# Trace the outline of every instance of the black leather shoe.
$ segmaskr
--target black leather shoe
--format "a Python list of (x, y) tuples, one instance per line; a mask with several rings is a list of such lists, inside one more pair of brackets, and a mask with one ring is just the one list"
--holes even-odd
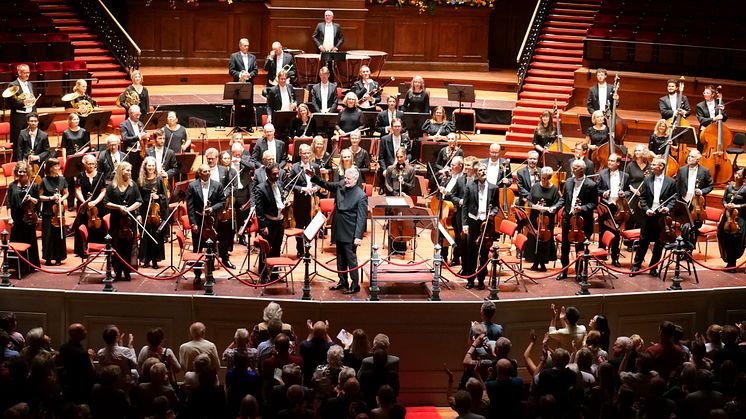
[(227, 267), (231, 269), (236, 269), (236, 266), (233, 264), (232, 264), (230, 260), (226, 258), (222, 260), (222, 264)]
[(658, 271), (657, 269), (653, 269), (649, 271), (649, 275), (655, 277), (657, 277), (659, 272)]
[(565, 272), (561, 272), (563, 273), (557, 274), (559, 275), (555, 278), (557, 281), (562, 280), (567, 278), (567, 273)]
[(640, 266), (638, 266), (632, 265), (630, 269), (631, 272), (630, 277), (633, 277), (639, 274), (638, 271), (640, 270)]
[(158, 269), (159, 266), (158, 265), (156, 260), (153, 260), (152, 263), (152, 268), (157, 269)]
[(612, 262), (612, 266), (616, 267), (620, 267), (622, 266), (618, 259), (613, 259)]
[(485, 288), (485, 284), (482, 282), (481, 282), (475, 287), (479, 290), (484, 290)]
[(330, 287), (329, 289), (334, 291), (339, 290), (346, 290), (348, 289), (348, 285), (347, 284), (339, 283), (335, 285)]
[(356, 288), (349, 289), (344, 291), (343, 294), (347, 294), (346, 295), (358, 293), (360, 292), (360, 287), (356, 287)]
[(471, 289), (475, 287), (474, 283), (470, 282), (464, 287), (467, 289)]

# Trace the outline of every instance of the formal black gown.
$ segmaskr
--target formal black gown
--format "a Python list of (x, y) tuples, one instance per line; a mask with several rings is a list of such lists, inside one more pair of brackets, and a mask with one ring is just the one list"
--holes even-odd
[(302, 137), (312, 137), (316, 134), (315, 122), (312, 118), (306, 124), (300, 118), (296, 118), (292, 120), (289, 132), (289, 138)]
[(648, 146), (649, 150), (657, 155), (662, 156), (665, 152), (666, 144), (668, 140), (667, 136), (658, 137), (654, 132), (650, 137)]
[(402, 111), (407, 112), (426, 113), (430, 113), (429, 97), (429, 93), (427, 91), (423, 90), (419, 92), (415, 92), (410, 90), (406, 93), (402, 107)]
[(607, 126), (600, 130), (596, 129), (593, 125), (587, 129), (586, 135), (590, 138), (590, 145), (599, 146), (604, 144), (609, 141), (609, 130)]
[[(131, 217), (118, 210), (112, 210), (110, 213), (110, 234), (112, 238), (112, 245), (115, 251), (126, 261), (132, 266), (136, 266), (137, 262), (136, 247), (136, 241), (134, 237), (136, 230), (136, 225)], [(117, 187), (112, 184), (107, 187), (104, 199), (104, 203), (111, 203), (128, 207), (132, 205), (136, 202), (142, 202), (141, 196), (138, 187), (132, 182), (123, 192)], [(112, 256), (112, 263), (115, 273), (118, 278), (124, 273), (125, 277), (129, 277), (130, 269), (125, 265), (116, 256)], [(132, 237), (127, 237), (125, 233), (125, 226), (130, 228), (132, 233)]]
[(367, 150), (366, 150), (361, 147), (357, 153), (353, 153), (353, 162), (354, 166), (358, 169), (362, 176), (363, 175), (370, 170), (371, 157)]
[[(42, 204), (42, 258), (46, 261), (61, 261), (66, 259), (67, 253), (64, 228), (54, 227), (52, 224), (52, 219), (55, 215), (53, 208), (55, 201), (44, 201)], [(51, 196), (57, 193), (63, 195), (64, 191), (67, 187), (67, 183), (61, 175), (57, 177), (46, 177), (41, 181), (40, 188), (40, 195)]]
[[(141, 217), (145, 221), (146, 231), (151, 235), (142, 234), (140, 239), (139, 256), (139, 260), (145, 263), (154, 261), (157, 262), (165, 259), (164, 230), (158, 233), (159, 224), (147, 223), (148, 207), (156, 203), (160, 206), (160, 215), (161, 221), (165, 220), (168, 215), (168, 203), (166, 199), (166, 191), (164, 182), (162, 177), (158, 176), (154, 179), (149, 181), (147, 179), (139, 188), (140, 197), (144, 197), (143, 202), (139, 209)], [(159, 196), (158, 200), (149, 201), (153, 188)]]
[(38, 267), (40, 263), (37, 237), (36, 236), (36, 223), (26, 224), (23, 220), (23, 213), (22, 202), (30, 188), (29, 196), (39, 199), (38, 186), (32, 182), (28, 187), (23, 187), (16, 181), (9, 186), (7, 194), (7, 207), (10, 213), (13, 223), (10, 230), (10, 236), (9, 240), (12, 242), (26, 243), (30, 245), (28, 252), (28, 259), (30, 263)]
[[(80, 187), (81, 193), (86, 200), (91, 199), (95, 199), (106, 186), (103, 173), (97, 171), (96, 175), (90, 178), (83, 172), (76, 180), (77, 187)], [(77, 224), (86, 226), (88, 233), (88, 242), (97, 243), (105, 243), (106, 229), (102, 221), (98, 228), (89, 224), (89, 218), (86, 210), (84, 208), (77, 216)], [(83, 255), (85, 252), (85, 246), (80, 235), (76, 233), (74, 243), (74, 251), (76, 255)], [(98, 218), (102, 219), (107, 212), (103, 200), (97, 205), (98, 213)]]
[(428, 134), (429, 136), (433, 136), (437, 135), (441, 136), (445, 136), (456, 131), (452, 122), (447, 120), (441, 123), (435, 123), (432, 119), (428, 119), (423, 123), (422, 130), (423, 135)]
[[(557, 252), (554, 237), (545, 242), (538, 242), (538, 248), (535, 234), (529, 234), (524, 253), (524, 259), (533, 263), (545, 264), (556, 259)], [(559, 200), (560, 196), (557, 187), (552, 184), (547, 188), (543, 187), (540, 182), (536, 182), (532, 187), (528, 199), (531, 204), (537, 204), (544, 198), (544, 205), (548, 207), (554, 206)], [(529, 219), (535, 230), (538, 226), (539, 211), (530, 211)], [(553, 232), (555, 223), (555, 214), (545, 213), (549, 218), (549, 223), (547, 227), (549, 231)]]
[[(649, 163), (642, 169), (637, 162), (634, 160), (628, 163), (624, 171), (629, 177), (629, 185), (635, 188), (639, 189), (646, 175), (651, 169)], [(629, 205), (633, 215), (630, 220), (626, 224), (626, 229), (632, 229), (640, 227), (646, 216), (639, 206), (639, 197), (635, 196), (631, 198)]]
[[(727, 263), (731, 265), (736, 265), (737, 261), (744, 253), (744, 247), (746, 244), (746, 230), (744, 227), (744, 220), (743, 213), (746, 209), (739, 209), (739, 214), (736, 220), (739, 226), (738, 232), (734, 234), (724, 232), (724, 226), (726, 222), (725, 214), (721, 219), (718, 228), (717, 238), (722, 259)], [(737, 205), (741, 205), (746, 204), (746, 187), (743, 186), (737, 189), (732, 185), (728, 185), (725, 191), (723, 199), (723, 204), (732, 202)]]
[(361, 110), (356, 107), (351, 108), (344, 108), (339, 114), (339, 120), (338, 127), (346, 133), (348, 133), (352, 131), (363, 126), (363, 114)]
[[(68, 158), (84, 147), (89, 145), (90, 139), (89, 133), (84, 128), (80, 128), (76, 131), (73, 131), (68, 128), (63, 132), (61, 140), (61, 147), (65, 149)], [(68, 197), (68, 207), (72, 207), (75, 199), (74, 192), (76, 182), (75, 177), (65, 177), (68, 184), (69, 199)], [(78, 170), (82, 170), (82, 163), (78, 169)]]
[(172, 131), (167, 125), (163, 127), (164, 139), (166, 147), (172, 150), (176, 154), (190, 151), (188, 149), (183, 152), (182, 147), (187, 139), (187, 132), (185, 128), (180, 125)]
[[(141, 110), (140, 122), (146, 123), (146, 118), (148, 113), (150, 112), (149, 97), (148, 89), (142, 85), (142, 91), (138, 94), (140, 101), (138, 105)], [(124, 96), (126, 91), (136, 91), (133, 85), (129, 85), (125, 90), (120, 96), (120, 102), (121, 106), (125, 109), (125, 115), (129, 115), (129, 107), (125, 105)]]

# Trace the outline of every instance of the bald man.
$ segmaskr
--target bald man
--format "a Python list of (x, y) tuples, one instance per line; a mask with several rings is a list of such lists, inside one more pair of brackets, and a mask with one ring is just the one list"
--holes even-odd
[[(214, 226), (216, 214), (223, 209), (225, 202), (225, 198), (221, 184), (210, 177), (211, 171), (209, 164), (203, 164), (199, 166), (198, 174), (198, 178), (190, 183), (187, 189), (187, 207), (189, 220), (191, 225), (192, 237), (196, 252), (200, 252), (204, 246), (207, 239), (203, 234), (203, 229), (205, 221), (204, 217), (212, 217)], [(194, 282), (197, 287), (201, 284), (200, 280), (202, 268), (195, 266), (194, 270), (195, 274)]]
[(78, 404), (87, 403), (95, 378), (95, 370), (91, 358), (93, 351), (90, 352), (83, 347), (82, 342), (87, 338), (87, 332), (85, 326), (79, 323), (73, 323), (68, 328), (69, 340), (61, 345), (56, 359), (57, 363), (62, 369), (63, 373), (60, 375), (64, 400)]
[(295, 78), (296, 70), (293, 55), (283, 50), (283, 46), (278, 40), (272, 43), (272, 49), (266, 59), (264, 68), (267, 72), (267, 77), (268, 83), (273, 84), (277, 80), (277, 75), (281, 70), (286, 69), (288, 81), (292, 83)]

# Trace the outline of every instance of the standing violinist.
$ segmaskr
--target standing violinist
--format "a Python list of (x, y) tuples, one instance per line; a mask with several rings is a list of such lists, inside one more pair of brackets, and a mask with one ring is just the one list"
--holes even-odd
[(288, 163), (288, 156), (286, 144), (282, 141), (275, 138), (275, 127), (270, 122), (264, 126), (264, 136), (258, 139), (252, 150), (252, 156), (255, 161), (261, 161), (264, 151), (268, 151), (273, 155), (274, 159), (282, 169), (287, 169)]
[(634, 149), (634, 153), (631, 160), (626, 166), (624, 171), (629, 177), (628, 183), (629, 189), (633, 196), (630, 201), (630, 208), (633, 212), (633, 216), (626, 225), (627, 229), (639, 227), (645, 219), (645, 213), (640, 209), (639, 202), (639, 196), (643, 189), (644, 178), (651, 173), (651, 162), (652, 154), (644, 144), (638, 144)]
[(154, 157), (156, 164), (156, 172), (159, 177), (168, 182), (171, 187), (173, 187), (173, 180), (178, 171), (177, 162), (174, 151), (165, 146), (165, 134), (163, 130), (156, 130), (154, 133), (155, 141), (153, 146), (148, 148), (145, 153), (146, 157)]
[(61, 265), (67, 254), (64, 227), (60, 222), (64, 220), (65, 206), (68, 196), (66, 180), (60, 174), (60, 168), (59, 161), (55, 158), (46, 159), (45, 169), (46, 177), (41, 181), (39, 193), (42, 204), (42, 256), (45, 260), (45, 264), (51, 266), (54, 259), (56, 265)]
[[(557, 276), (557, 280), (567, 279), (567, 270), (569, 265), (570, 241), (570, 232), (574, 222), (576, 229), (581, 230), (586, 239), (590, 239), (594, 230), (594, 211), (598, 202), (598, 188), (596, 183), (586, 177), (586, 163), (582, 160), (574, 160), (571, 169), (573, 177), (567, 180), (564, 186), (564, 193), (557, 207), (565, 206), (562, 212), (562, 234), (561, 259), (563, 271)], [(575, 247), (576, 251), (579, 255), (584, 249), (582, 240), (576, 240)], [(579, 264), (576, 263), (576, 273), (579, 273)], [(579, 218), (582, 217), (582, 226)]]
[[(187, 210), (192, 233), (192, 240), (194, 244), (196, 252), (201, 252), (207, 240), (211, 238), (214, 242), (217, 237), (214, 228), (215, 222), (215, 215), (225, 206), (225, 198), (222, 191), (223, 189), (220, 183), (211, 179), (211, 170), (208, 164), (199, 165), (198, 178), (190, 183), (187, 189)], [(198, 287), (201, 283), (200, 278), (201, 277), (202, 267), (195, 266), (194, 270), (195, 274), (194, 284)]]
[(658, 101), (661, 118), (666, 119), (672, 118), (675, 113), (677, 113), (684, 118), (688, 117), (691, 113), (691, 108), (687, 97), (682, 95), (679, 101), (678, 82), (674, 79), (669, 79), (667, 82), (667, 95), (660, 97)]
[[(236, 179), (236, 171), (232, 168), (223, 166), (218, 164), (219, 152), (216, 148), (211, 148), (205, 151), (205, 155), (210, 171), (210, 180), (220, 183), (221, 191), (224, 200), (234, 198), (233, 189)], [(233, 217), (225, 221), (221, 221), (218, 215), (216, 219), (218, 254), (223, 264), (227, 267), (232, 269), (236, 269), (229, 259), (229, 252), (233, 243), (233, 238), (237, 229), (236, 222)], [(223, 203), (227, 205), (228, 201)]]
[[(746, 234), (744, 214), (744, 207), (746, 207), (746, 188), (744, 188), (744, 177), (746, 174), (746, 168), (740, 167), (734, 174), (734, 182), (728, 184), (724, 194), (722, 203), (725, 210), (724, 214), (719, 223), (717, 235), (721, 256), (726, 263), (726, 268), (733, 268), (737, 265), (737, 260), (743, 255), (746, 241)], [(736, 223), (737, 229), (734, 229), (732, 223)]]
[[(559, 207), (561, 198), (557, 187), (550, 182), (554, 173), (552, 168), (547, 166), (541, 169), (540, 180), (532, 185), (527, 200), (531, 206), (530, 221), (537, 234), (529, 235), (524, 256), (527, 261), (532, 262), (531, 270), (543, 272), (547, 270), (545, 264), (556, 259), (556, 247), (553, 235), (555, 220), (554, 215)], [(542, 241), (541, 235), (545, 230), (550, 238)], [(538, 219), (545, 216), (543, 220)]]
[(138, 105), (134, 105), (129, 108), (129, 117), (120, 124), (121, 139), (122, 149), (129, 153), (128, 157), (128, 161), (132, 164), (132, 168), (135, 174), (139, 173), (140, 166), (142, 162), (140, 152), (144, 150), (150, 137), (146, 131), (144, 123), (140, 121), (141, 114), (141, 110)]
[(533, 185), (540, 181), (540, 177), (538, 165), (539, 157), (539, 152), (532, 150), (527, 153), (527, 163), (526, 167), (519, 169), (516, 175), (519, 196), (518, 198), (517, 205), (522, 206), (528, 201)]
[(509, 160), (500, 157), (501, 149), (501, 145), (497, 143), (492, 143), (489, 148), (489, 157), (483, 161), (487, 169), (487, 181), (491, 184), (500, 187), (504, 185), (510, 186), (513, 181)]
[[(463, 158), (464, 154), (462, 149), (458, 146), (457, 134), (451, 132), (447, 137), (447, 146), (440, 149), (433, 165), (433, 169), (437, 176), (441, 176), (450, 170), (452, 159), (458, 156)], [(432, 174), (428, 169), (428, 179), (430, 179), (430, 185), (432, 185), (431, 189), (435, 191), (435, 182), (432, 178)]]
[(723, 104), (718, 104), (715, 97), (717, 92), (712, 85), (707, 85), (703, 91), (704, 100), (700, 102), (696, 105), (696, 116), (700, 124), (700, 131), (701, 131), (714, 122), (721, 121), (726, 122), (728, 118)]
[(609, 141), (609, 129), (605, 123), (605, 118), (603, 113), (601, 110), (593, 112), (591, 119), (594, 124), (587, 129), (585, 141), (588, 143), (590, 151), (594, 151), (601, 146)]
[[(456, 245), (454, 249), (450, 265), (460, 265), (463, 252), (464, 242), (462, 238), (462, 221), (461, 214), (463, 202), (463, 197), (466, 187), (466, 177), (463, 171), (464, 164), (463, 157), (457, 155), (450, 160), (450, 169), (446, 171), (441, 179), (443, 183), (440, 184), (440, 192), (443, 200), (451, 202), (454, 206), (455, 211), (451, 216), (451, 224), (454, 230)], [(444, 260), (447, 260), (448, 254), (448, 247), (444, 246), (441, 251)]]
[[(84, 128), (80, 126), (81, 119), (77, 113), (70, 113), (67, 119), (68, 123), (68, 128), (62, 133), (60, 147), (62, 155), (61, 162), (65, 162), (66, 165), (70, 157), (77, 154), (81, 155), (89, 150), (90, 146), (90, 135)], [(68, 207), (72, 208), (74, 204), (75, 194), (73, 189), (69, 195), (68, 203)], [(71, 189), (75, 187), (76, 182), (74, 177), (69, 177), (65, 179)]]
[(603, 112), (613, 99), (614, 100), (618, 101), (619, 99), (618, 95), (614, 94), (613, 89), (606, 81), (607, 75), (607, 69), (599, 68), (596, 72), (597, 85), (592, 86), (589, 90), (587, 100), (587, 110), (589, 114), (593, 114), (594, 112), (599, 110)]
[(118, 164), (129, 159), (129, 156), (120, 151), (120, 138), (116, 135), (112, 134), (106, 137), (106, 141), (107, 149), (100, 153), (98, 157), (98, 169), (104, 176), (106, 181), (111, 181), (113, 178)]
[[(38, 246), (38, 242), (36, 238), (36, 217), (31, 214), (36, 214), (36, 206), (39, 200), (39, 193), (37, 185), (29, 180), (33, 174), (29, 172), (30, 168), (26, 161), (21, 160), (17, 162), (14, 168), (15, 181), (9, 185), (7, 195), (7, 206), (10, 217), (7, 222), (11, 225), (9, 241), (13, 242), (28, 243), (30, 247), (27, 252), (26, 256), (31, 264), (35, 266), (40, 266)], [(29, 269), (33, 271), (34, 268), (30, 266)]]
[[(283, 210), (286, 206), (286, 197), (284, 193), (283, 185), (280, 179), (280, 168), (275, 162), (265, 167), (266, 173), (266, 180), (257, 187), (255, 192), (254, 201), (259, 229), (259, 234), (268, 241), (270, 247), (269, 254), (263, 256), (268, 257), (279, 257), (283, 238)], [(262, 274), (262, 280), (266, 281), (271, 273), (265, 272), (264, 259), (260, 257), (259, 262), (259, 269)]]
[[(629, 176), (620, 170), (621, 157), (615, 153), (612, 153), (607, 160), (607, 167), (599, 173), (598, 191), (601, 196), (602, 202), (606, 204), (609, 210), (611, 218), (617, 213), (619, 200), (626, 200), (630, 194), (628, 190), (629, 184)], [(619, 231), (614, 231), (615, 237), (611, 244), (611, 257), (613, 266), (620, 267), (619, 256), (620, 252), (619, 245)], [(606, 231), (613, 230), (606, 224), (612, 221), (604, 219), (599, 219), (599, 247), (606, 248), (601, 239)]]
[(104, 199), (105, 206), (110, 210), (110, 226), (109, 233), (112, 238), (112, 246), (119, 256), (112, 257), (112, 263), (115, 274), (115, 281), (123, 280), (130, 281), (130, 266), (136, 265), (137, 261), (132, 260), (135, 254), (136, 238), (136, 224), (133, 217), (140, 221), (140, 216), (136, 214), (136, 210), (143, 204), (139, 189), (132, 178), (132, 165), (127, 162), (122, 162), (118, 166), (111, 184), (107, 187)]
[(709, 169), (699, 164), (702, 155), (698, 150), (692, 149), (687, 158), (687, 165), (679, 169), (676, 178), (676, 187), (678, 198), (690, 204), (694, 197), (704, 197), (712, 191), (714, 186)]
[[(487, 243), (494, 228), (494, 217), (499, 206), (498, 197), (498, 188), (493, 184), (487, 182), (487, 166), (483, 163), (475, 163), (474, 168), (476, 175), (476, 180), (467, 184), (463, 195), (462, 222), (462, 231), (467, 237), (465, 248), (469, 249), (463, 256), (463, 276), (469, 276), (474, 274), (478, 268), (485, 264), (488, 259), (489, 251), (491, 246)], [(484, 282), (488, 269), (483, 269), (477, 275), (478, 284), (477, 289), (485, 289)], [(467, 279), (466, 289), (474, 288), (474, 277)], [(482, 234), (485, 230), (484, 242), (482, 242)], [(471, 249), (481, 249), (475, 252)]]
[[(88, 232), (88, 241), (96, 243), (104, 243), (106, 233), (106, 229), (102, 221), (97, 227), (90, 222), (89, 212), (92, 208), (96, 208), (98, 218), (101, 219), (105, 213), (105, 207), (103, 203), (106, 189), (105, 175), (101, 172), (97, 170), (97, 161), (95, 155), (88, 153), (83, 158), (84, 172), (79, 175), (76, 180), (75, 191), (75, 195), (80, 203), (78, 218), (79, 224), (86, 225)], [(79, 234), (75, 234), (75, 254), (85, 258), (86, 243), (83, 243), (82, 238)]]
[[(311, 221), (312, 201), (314, 196), (319, 189), (318, 186), (311, 182), (311, 177), (308, 173), (309, 171), (313, 172), (314, 176), (320, 177), (320, 171), (319, 166), (311, 162), (311, 147), (307, 144), (301, 144), (299, 148), (301, 161), (293, 164), (290, 173), (290, 179), (298, 179), (293, 186), (294, 203), (293, 204), (296, 228), (305, 229)], [(299, 257), (304, 254), (303, 243), (303, 237), (299, 235), (296, 239), (296, 250)]]
[(146, 230), (149, 234), (143, 234), (140, 239), (139, 258), (145, 268), (151, 264), (153, 268), (158, 268), (157, 262), (165, 259), (165, 249), (163, 231), (158, 232), (161, 223), (168, 216), (168, 202), (166, 198), (166, 189), (162, 177), (158, 175), (156, 158), (148, 155), (143, 162), (138, 179), (139, 193), (145, 202), (140, 207), (140, 211)]
[[(652, 174), (646, 177), (643, 184), (643, 189), (640, 196), (640, 206), (645, 214), (641, 229), (641, 236), (631, 270), (635, 272), (640, 270), (650, 243), (653, 240), (654, 245), (649, 266), (653, 266), (660, 260), (664, 244), (660, 239), (663, 219), (674, 207), (675, 203), (676, 187), (673, 179), (665, 175), (664, 170), (665, 162), (659, 158), (655, 158), (651, 164)], [(657, 276), (658, 270), (654, 268), (650, 271), (650, 276)]]

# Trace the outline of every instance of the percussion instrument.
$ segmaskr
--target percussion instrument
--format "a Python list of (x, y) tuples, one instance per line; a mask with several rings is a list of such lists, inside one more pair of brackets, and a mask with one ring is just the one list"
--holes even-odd
[(320, 54), (315, 54), (305, 53), (303, 54), (298, 54), (294, 56), (296, 67), (296, 85), (304, 87), (309, 84), (317, 82), (318, 75), (321, 65)]

